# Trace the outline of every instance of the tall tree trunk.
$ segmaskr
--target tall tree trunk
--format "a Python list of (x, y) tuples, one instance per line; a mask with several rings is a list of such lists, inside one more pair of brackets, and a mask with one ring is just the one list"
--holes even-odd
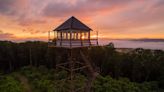
[(12, 62), (13, 61), (9, 60), (9, 70), (11, 73), (12, 69)]
[(32, 54), (31, 47), (29, 51), (30, 62), (30, 66), (34, 65), (32, 63)]

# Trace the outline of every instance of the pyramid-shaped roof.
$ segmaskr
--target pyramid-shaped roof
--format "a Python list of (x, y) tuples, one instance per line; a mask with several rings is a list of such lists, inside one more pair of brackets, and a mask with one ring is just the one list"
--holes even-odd
[(54, 31), (61, 31), (68, 30), (73, 29), (71, 30), (85, 31), (89, 31), (93, 30), (86, 25), (73, 16), (67, 20), (62, 24), (55, 29)]

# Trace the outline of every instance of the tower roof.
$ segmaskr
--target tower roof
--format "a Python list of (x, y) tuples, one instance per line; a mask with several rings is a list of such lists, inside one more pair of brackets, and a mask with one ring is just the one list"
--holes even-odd
[(62, 24), (55, 29), (54, 31), (61, 31), (73, 29), (71, 30), (87, 31), (89, 31), (93, 30), (86, 25), (73, 16), (67, 20)]

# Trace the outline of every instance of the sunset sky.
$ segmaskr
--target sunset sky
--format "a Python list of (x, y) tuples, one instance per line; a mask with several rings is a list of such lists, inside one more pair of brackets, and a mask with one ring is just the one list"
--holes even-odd
[(74, 16), (83, 22), (90, 27), (95, 31), (99, 31), (100, 38), (124, 39), (125, 38), (164, 38), (164, 0), (0, 0), (0, 40), (24, 41), (27, 40), (47, 40), (47, 32), (52, 30), (70, 17)]

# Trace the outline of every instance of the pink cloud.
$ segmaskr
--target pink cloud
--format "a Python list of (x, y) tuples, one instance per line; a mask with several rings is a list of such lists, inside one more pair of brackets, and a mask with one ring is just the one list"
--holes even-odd
[[(16, 30), (22, 32), (22, 29), (24, 29), (23, 32), (28, 34), (30, 33), (31, 35), (38, 34), (42, 34), (52, 29), (71, 16), (75, 16), (81, 20), (85, 23), (90, 25), (94, 27), (93, 29), (99, 28), (105, 36), (108, 33), (126, 33), (133, 30), (134, 31), (133, 29), (138, 29), (144, 27), (156, 25), (160, 25), (164, 23), (164, 0), (63, 0), (11, 0), (0, 0), (0, 15), (6, 17), (13, 22), (9, 24), (17, 25), (21, 28), (14, 27)], [(16, 34), (11, 34), (8, 30), (6, 34), (1, 32), (1, 37), (12, 38)], [(2, 29), (8, 29), (12, 30), (13, 26), (8, 25), (7, 28), (3, 28), (5, 26), (1, 25), (0, 26)], [(145, 29), (143, 35), (149, 31)], [(156, 30), (158, 31), (155, 32), (159, 34), (160, 31)], [(137, 33), (137, 30), (136, 32), (133, 33)], [(158, 29), (160, 28), (155, 28)]]
[(4, 33), (1, 29), (0, 32), (0, 40), (10, 40), (14, 38), (15, 38), (14, 34), (8, 33)]
[(104, 10), (108, 10), (109, 13), (110, 11), (111, 10), (116, 7), (124, 7), (124, 5), (127, 5), (125, 4), (133, 1), (125, 0), (124, 1), (123, 3), (121, 0), (109, 0), (111, 1), (105, 0), (106, 1), (98, 0), (76, 0), (76, 1), (73, 5), (71, 4), (59, 2), (51, 2), (45, 6), (44, 10), (43, 8), (43, 13), (45, 16), (56, 17), (62, 17), (75, 15), (79, 15), (84, 17), (85, 16), (96, 16), (94, 15), (98, 12), (100, 12)]

